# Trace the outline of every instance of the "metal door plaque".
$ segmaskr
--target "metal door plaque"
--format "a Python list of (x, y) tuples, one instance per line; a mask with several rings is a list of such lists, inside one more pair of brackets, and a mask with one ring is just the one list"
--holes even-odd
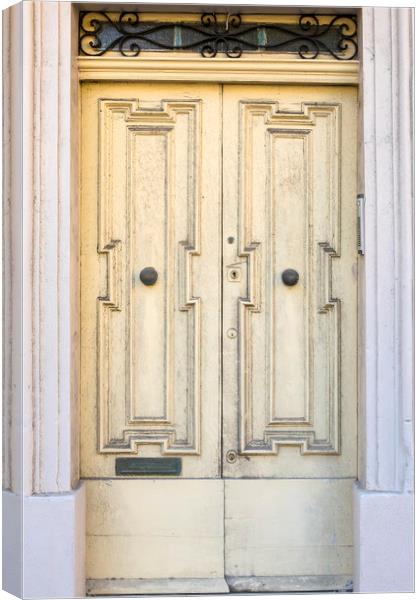
[(116, 475), (143, 476), (151, 476), (155, 475), (164, 476), (164, 475), (177, 476), (181, 474), (182, 466), (182, 462), (180, 458), (176, 457), (151, 458), (141, 457), (130, 458), (122, 457), (118, 457), (115, 465)]

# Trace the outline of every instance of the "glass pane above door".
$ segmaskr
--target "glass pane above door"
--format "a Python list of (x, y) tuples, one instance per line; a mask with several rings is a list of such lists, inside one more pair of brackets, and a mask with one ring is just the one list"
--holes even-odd
[(340, 60), (351, 60), (357, 58), (357, 20), (355, 15), (251, 15), (206, 13), (202, 14), (164, 15), (133, 12), (95, 12), (80, 12), (79, 29), (79, 54), (90, 56), (101, 56), (105, 54), (117, 54), (128, 57), (135, 57), (144, 51), (178, 52), (183, 51), (199, 53), (206, 58), (211, 58), (219, 54), (232, 58), (240, 58), (243, 54), (256, 52), (285, 53), (301, 59), (332, 58)]

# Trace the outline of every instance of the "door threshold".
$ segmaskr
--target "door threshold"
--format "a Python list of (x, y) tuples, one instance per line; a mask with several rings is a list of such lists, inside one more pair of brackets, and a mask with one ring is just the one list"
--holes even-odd
[(241, 577), (231, 576), (216, 578), (167, 578), (145, 579), (120, 579), (116, 578), (106, 579), (88, 579), (86, 583), (88, 596), (102, 596), (131, 595), (136, 596), (157, 594), (161, 595), (180, 594), (201, 594), (252, 593), (335, 592), (352, 592), (352, 579), (350, 575), (314, 575), (312, 576), (245, 576)]
[(351, 575), (312, 575), (310, 576), (302, 575), (300, 576), (227, 576), (226, 580), (231, 592), (242, 593), (285, 592), (287, 593), (298, 592), (352, 592), (352, 579)]
[(218, 578), (172, 578), (140, 579), (120, 579), (116, 578), (108, 579), (88, 579), (86, 582), (87, 595), (92, 596), (138, 595), (161, 594), (210, 594), (229, 593), (230, 590), (226, 581), (222, 576)]

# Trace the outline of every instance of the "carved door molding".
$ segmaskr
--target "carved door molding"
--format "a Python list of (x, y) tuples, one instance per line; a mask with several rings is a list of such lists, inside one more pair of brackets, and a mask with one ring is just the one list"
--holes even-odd
[[(356, 139), (352, 124), (356, 117), (356, 97), (353, 89), (224, 85), (224, 328), (238, 329), (235, 341), (224, 335), (224, 474), (233, 477), (253, 476), (276, 477), (313, 474), (356, 473), (355, 454), (351, 449), (356, 430), (357, 374), (356, 228), (354, 202), (356, 191), (355, 169)], [(283, 272), (291, 268), (299, 273), (297, 285), (287, 286), (282, 279)], [(228, 271), (234, 263), (241, 272), (241, 282), (228, 282)], [(236, 240), (234, 244), (226, 244), (227, 234)], [(228, 459), (232, 450), (237, 453), (237, 460)]]
[[(89, 503), (88, 564), (89, 591), (143, 590), (136, 581), (203, 576), (213, 591), (242, 590), (248, 577), (269, 578), (268, 589), (288, 589), (290, 577), (316, 576), (311, 589), (345, 588), (351, 576), (350, 488), (356, 476), (357, 354), (356, 134), (356, 89), (343, 86), (232, 85), (215, 83), (87, 82), (82, 85), (82, 327), (82, 475), (87, 481)], [(164, 552), (153, 531), (172, 541), (165, 551), (178, 555), (168, 568), (157, 558)], [(138, 470), (144, 465), (168, 465), (169, 471)], [(151, 266), (158, 277), (148, 281), (139, 275)], [(291, 269), (299, 276), (288, 286), (283, 273)], [(255, 535), (268, 521), (273, 523), (263, 536)], [(187, 546), (194, 555), (194, 562), (184, 560)], [(148, 555), (140, 565), (137, 556), (147, 547)], [(282, 515), (275, 509), (282, 502)]]

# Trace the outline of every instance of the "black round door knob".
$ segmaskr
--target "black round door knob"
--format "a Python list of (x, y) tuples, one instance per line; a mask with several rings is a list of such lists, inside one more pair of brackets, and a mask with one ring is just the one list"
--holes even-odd
[(292, 286), (296, 285), (299, 279), (299, 274), (296, 270), (292, 269), (286, 269), (282, 274), (282, 280), (284, 284), (288, 286)]
[(158, 278), (158, 274), (156, 270), (152, 267), (146, 267), (141, 270), (140, 275), (140, 279), (144, 285), (150, 286), (155, 284)]

